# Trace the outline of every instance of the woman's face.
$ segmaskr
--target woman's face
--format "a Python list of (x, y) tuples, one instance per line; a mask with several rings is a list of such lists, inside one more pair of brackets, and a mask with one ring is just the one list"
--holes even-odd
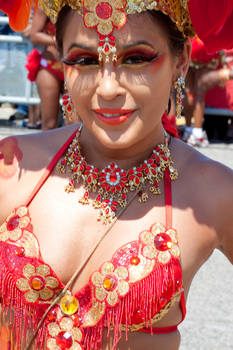
[(117, 62), (112, 62), (111, 57), (108, 63), (98, 61), (98, 35), (95, 30), (86, 28), (83, 23), (82, 17), (74, 12), (70, 12), (63, 39), (63, 56), (68, 64), (65, 64), (65, 75), (67, 86), (76, 109), (88, 131), (96, 141), (105, 147), (113, 150), (131, 148), (146, 140), (151, 140), (153, 146), (161, 130), (161, 118), (167, 107), (172, 84), (181, 73), (185, 74), (189, 54), (177, 57), (170, 52), (166, 35), (161, 27), (151, 17), (148, 13), (128, 16), (126, 25), (122, 29), (113, 31), (116, 38), (117, 56)]

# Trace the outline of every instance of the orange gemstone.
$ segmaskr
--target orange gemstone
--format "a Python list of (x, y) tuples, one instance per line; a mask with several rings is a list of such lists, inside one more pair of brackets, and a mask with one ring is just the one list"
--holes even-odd
[(31, 288), (36, 291), (39, 291), (43, 289), (45, 285), (45, 282), (43, 278), (39, 276), (34, 276), (31, 280)]
[(138, 256), (134, 256), (130, 259), (130, 263), (133, 265), (138, 265), (140, 262), (140, 258)]
[(114, 288), (116, 284), (116, 280), (111, 276), (107, 277), (106, 277), (103, 282), (104, 289), (108, 291), (112, 291)]

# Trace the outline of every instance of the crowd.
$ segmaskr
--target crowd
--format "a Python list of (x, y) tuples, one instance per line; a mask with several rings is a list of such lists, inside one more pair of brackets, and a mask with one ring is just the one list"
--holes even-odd
[[(204, 43), (196, 36), (192, 41), (192, 51), (190, 67), (186, 79), (186, 85), (183, 92), (184, 102), (183, 100), (184, 108), (182, 113), (186, 119), (180, 128), (175, 119), (175, 105), (171, 99), (167, 117), (164, 121), (165, 128), (171, 128), (175, 134), (174, 128), (178, 129), (179, 136), (186, 142), (193, 146), (204, 147), (208, 145), (210, 139), (221, 139), (224, 141), (233, 141), (233, 119), (229, 114), (229, 117), (223, 117), (205, 116), (205, 106), (220, 109), (226, 109), (233, 112), (233, 50), (223, 50), (214, 54), (209, 54), (206, 50)], [(36, 129), (49, 130), (77, 120), (72, 115), (66, 119), (60, 106), (61, 96), (65, 93), (63, 69), (56, 46), (55, 33), (55, 27), (43, 11), (39, 9), (34, 16), (32, 11), (30, 22), (27, 28), (22, 34), (26, 38), (30, 39), (34, 47), (32, 51), (27, 56), (26, 66), (28, 73), (27, 77), (31, 82), (35, 82), (39, 96), (41, 101), (40, 105), (18, 105), (17, 110), (8, 120), (12, 122), (16, 119), (29, 119), (22, 124), (30, 129)], [(0, 34), (13, 34), (12, 29), (7, 25), (0, 25)]]

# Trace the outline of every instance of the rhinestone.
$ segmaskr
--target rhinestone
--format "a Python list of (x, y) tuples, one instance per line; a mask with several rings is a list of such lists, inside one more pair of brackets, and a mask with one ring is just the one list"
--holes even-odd
[(25, 255), (25, 251), (24, 247), (18, 247), (16, 251), (16, 255), (20, 256), (21, 257)]
[(108, 291), (112, 291), (114, 288), (116, 284), (116, 280), (111, 276), (109, 276), (105, 278), (103, 282), (104, 289)]
[(140, 258), (138, 256), (134, 256), (130, 259), (130, 263), (133, 265), (138, 265), (140, 262)]
[(162, 234), (157, 234), (154, 239), (154, 243), (157, 250), (164, 251), (165, 251), (171, 248), (172, 241), (171, 237), (167, 234), (165, 233), (160, 233)]
[(68, 331), (63, 331), (58, 334), (56, 338), (56, 344), (61, 348), (59, 349), (65, 350), (71, 348), (73, 341), (71, 333), (67, 332)]
[(7, 229), (8, 231), (12, 231), (18, 227), (20, 221), (20, 217), (18, 215), (14, 215), (16, 216), (11, 217), (9, 221), (7, 223)]
[(110, 174), (110, 178), (109, 176), (111, 182), (113, 182), (117, 181), (118, 177), (117, 178), (116, 172), (115, 174), (114, 172)]
[(60, 302), (60, 306), (63, 313), (67, 315), (73, 315), (77, 311), (79, 307), (79, 303), (77, 299), (73, 296), (69, 295), (67, 295), (63, 297)]
[(36, 291), (38, 291), (42, 290), (45, 286), (45, 282), (43, 278), (39, 276), (34, 276), (31, 280), (30, 282), (31, 286), (32, 289)]
[(57, 317), (57, 313), (56, 310), (51, 310), (47, 316), (47, 318), (50, 322), (54, 322), (55, 321)]

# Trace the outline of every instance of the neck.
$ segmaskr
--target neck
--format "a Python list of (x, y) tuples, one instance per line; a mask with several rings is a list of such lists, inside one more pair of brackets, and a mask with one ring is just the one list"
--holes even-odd
[(152, 152), (156, 145), (165, 143), (165, 139), (164, 130), (161, 124), (154, 130), (142, 140), (133, 145), (126, 148), (123, 147), (119, 148), (108, 148), (102, 144), (90, 133), (88, 129), (84, 126), (80, 136), (81, 150), (82, 154), (86, 159), (89, 164), (92, 164), (100, 169), (104, 168), (107, 165), (114, 161), (121, 168), (126, 170), (132, 167), (140, 165), (143, 161), (151, 156)]

